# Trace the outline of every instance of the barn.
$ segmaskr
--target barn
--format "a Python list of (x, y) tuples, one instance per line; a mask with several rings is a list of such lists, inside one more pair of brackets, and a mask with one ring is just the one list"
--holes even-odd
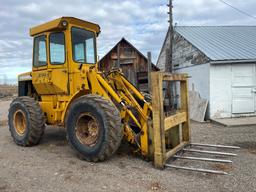
[(147, 57), (146, 57), (136, 48), (129, 41), (124, 38), (122, 38), (107, 54), (100, 59), (99, 64), (99, 69), (103, 71), (108, 71), (111, 69), (120, 67), (122, 70), (127, 79), (141, 91), (143, 92), (147, 92), (149, 91), (148, 86), (148, 70), (157, 71), (158, 69), (151, 61), (151, 66), (149, 69), (148, 64), (150, 62)]
[[(256, 115), (256, 32), (256, 26), (174, 26), (173, 42), (172, 61), (173, 68), (175, 72), (186, 73), (190, 74), (190, 88), (199, 92), (200, 96), (208, 100), (207, 117), (212, 119), (217, 118), (224, 118), (248, 116), (252, 116)], [(168, 31), (158, 59), (157, 66), (164, 71), (166, 53), (165, 51), (168, 46), (171, 38)]]

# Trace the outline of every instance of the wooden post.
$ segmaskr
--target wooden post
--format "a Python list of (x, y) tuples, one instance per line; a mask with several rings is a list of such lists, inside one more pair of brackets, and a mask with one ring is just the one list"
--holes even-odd
[(147, 56), (148, 70), (148, 92), (151, 93), (151, 79), (152, 65), (151, 56), (151, 52), (147, 52)]
[(169, 27), (170, 39), (169, 43), (170, 43), (169, 47), (170, 51), (169, 58), (170, 63), (167, 64), (166, 69), (167, 72), (171, 72), (172, 74), (173, 70), (172, 61), (172, 57), (173, 41), (173, 13), (172, 9), (173, 7), (172, 0), (169, 0), (169, 4), (167, 5), (169, 8), (169, 13), (168, 11), (169, 17)]
[[(169, 35), (170, 35), (168, 55), (165, 55), (169, 57), (166, 60), (166, 71), (172, 73), (173, 73), (173, 65), (172, 61), (173, 51), (173, 13), (172, 8), (173, 10), (173, 5), (172, 0), (169, 0), (169, 5), (168, 3), (169, 9), (169, 13), (168, 11), (169, 17)], [(169, 144), (173, 147), (176, 147), (180, 142), (179, 125), (177, 125), (177, 126), (169, 131), (169, 138), (170, 140), (168, 144)], [(168, 108), (174, 107), (173, 97), (174, 98), (175, 98), (177, 90), (176, 91), (176, 86), (174, 82), (171, 85), (171, 82), (167, 82), (167, 96), (169, 99), (169, 104)], [(173, 87), (170, 86), (173, 85)]]
[(157, 72), (152, 72), (151, 76), (152, 88), (152, 100), (153, 116), (153, 126), (154, 146), (154, 163), (155, 167), (160, 168), (164, 168), (165, 160), (166, 149), (165, 146), (165, 141), (164, 120), (163, 99), (162, 83), (162, 79), (163, 77), (161, 73)]
[(117, 64), (116, 68), (120, 68), (120, 42), (117, 46)]
[(189, 108), (188, 91), (188, 80), (184, 81), (183, 80), (180, 84), (181, 101), (181, 110), (187, 112), (187, 118), (186, 122), (182, 124), (182, 140), (185, 141), (191, 141), (191, 134), (190, 125)]
[[(169, 13), (169, 21), (168, 19), (169, 25), (169, 36), (170, 34), (169, 42), (169, 46), (166, 50), (166, 56), (165, 71), (168, 72), (173, 73), (172, 55), (173, 47), (173, 13), (172, 9), (173, 7), (172, 0), (169, 0), (169, 4), (167, 5), (169, 8), (168, 15)], [(167, 96), (169, 100), (169, 108), (173, 106), (173, 100), (172, 98), (174, 97), (172, 93), (173, 89), (171, 87), (171, 83), (169, 82), (168, 81), (166, 85), (167, 87)]]
[[(171, 82), (167, 81), (166, 84), (166, 94), (168, 101), (168, 107), (167, 105), (168, 110), (171, 108), (172, 104), (172, 99), (171, 86)], [(165, 60), (166, 66), (166, 72), (168, 72), (167, 67), (168, 69), (168, 63), (170, 63), (170, 55), (169, 57), (170, 53), (170, 49), (168, 47), (166, 50), (166, 62)]]

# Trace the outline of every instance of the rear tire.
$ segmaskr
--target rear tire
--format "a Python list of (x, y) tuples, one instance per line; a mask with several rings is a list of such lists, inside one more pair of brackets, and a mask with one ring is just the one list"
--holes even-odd
[(14, 141), (17, 145), (26, 146), (32, 146), (38, 144), (44, 132), (45, 128), (45, 121), (43, 113), (38, 102), (32, 98), (25, 96), (15, 98), (10, 105), (10, 107), (8, 117), (8, 123), (10, 132), (12, 137)]
[(121, 122), (121, 118), (119, 112), (112, 102), (100, 96), (90, 94), (79, 98), (72, 103), (67, 114), (65, 124), (67, 131), (67, 138), (73, 149), (78, 153), (81, 158), (86, 160), (95, 162), (104, 160), (108, 158), (119, 148), (121, 141), (123, 137), (123, 128)]

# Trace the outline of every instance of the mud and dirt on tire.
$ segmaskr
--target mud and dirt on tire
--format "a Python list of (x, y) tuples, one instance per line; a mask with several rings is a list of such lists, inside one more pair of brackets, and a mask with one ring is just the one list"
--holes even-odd
[(71, 105), (68, 111), (67, 116), (65, 120), (65, 125), (67, 132), (67, 138), (72, 148), (78, 153), (79, 157), (85, 160), (95, 162), (104, 160), (108, 158), (119, 148), (121, 141), (123, 137), (123, 127), (121, 123), (121, 119), (120, 114), (118, 110), (111, 101), (97, 95), (90, 95), (83, 96), (74, 101)]
[(23, 97), (18, 97), (14, 99), (10, 105), (10, 107), (8, 117), (8, 123), (10, 132), (13, 139), (16, 144), (22, 146), (31, 146), (35, 145), (39, 143), (41, 139), (45, 129), (45, 120), (44, 115), (38, 102), (32, 98), (25, 96), (21, 96)]

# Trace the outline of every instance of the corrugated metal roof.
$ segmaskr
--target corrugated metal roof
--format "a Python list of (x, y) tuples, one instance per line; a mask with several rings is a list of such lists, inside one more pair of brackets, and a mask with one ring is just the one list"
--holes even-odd
[(174, 30), (181, 35), (188, 41), (196, 47), (212, 60), (239, 60), (256, 59), (256, 26), (176, 26)]

